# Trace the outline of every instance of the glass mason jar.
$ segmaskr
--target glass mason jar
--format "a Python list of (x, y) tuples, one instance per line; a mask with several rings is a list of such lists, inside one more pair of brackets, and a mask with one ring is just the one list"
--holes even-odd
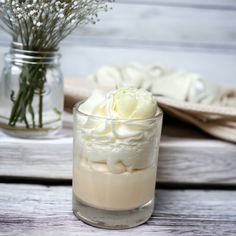
[(45, 52), (25, 50), (21, 44), (13, 43), (10, 52), (5, 55), (5, 66), (0, 81), (0, 128), (2, 128), (4, 132), (14, 136), (25, 138), (39, 138), (46, 137), (51, 134), (57, 132), (62, 126), (63, 100), (63, 77), (60, 68), (60, 54), (57, 52)]
[[(121, 229), (130, 228), (141, 224), (147, 221), (153, 213), (154, 207), (157, 165), (158, 161), (159, 144), (162, 126), (162, 112), (158, 113), (155, 117), (149, 119), (129, 120), (123, 120), (103, 118), (84, 114), (79, 109), (80, 103), (74, 109), (74, 147), (73, 170), (73, 211), (76, 216), (83, 221), (96, 227), (112, 229)], [(123, 137), (124, 133), (128, 134), (128, 138)]]

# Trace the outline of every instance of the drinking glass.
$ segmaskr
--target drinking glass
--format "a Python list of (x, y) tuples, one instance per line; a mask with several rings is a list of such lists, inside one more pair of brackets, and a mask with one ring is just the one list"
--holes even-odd
[(161, 134), (163, 113), (160, 110), (155, 117), (147, 119), (114, 119), (103, 117), (99, 117), (85, 114), (79, 111), (80, 104), (75, 105), (74, 112), (74, 146), (73, 169), (73, 211), (76, 216), (83, 221), (91, 225), (102, 228), (113, 229), (124, 229), (133, 227), (141, 224), (147, 221), (151, 216), (154, 209), (156, 178), (158, 160), (159, 144)]

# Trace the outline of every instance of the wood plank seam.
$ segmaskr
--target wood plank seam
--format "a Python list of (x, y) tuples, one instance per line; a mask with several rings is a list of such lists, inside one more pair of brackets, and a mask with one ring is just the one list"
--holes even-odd
[(150, 0), (117, 0), (116, 3), (127, 4), (132, 5), (130, 4), (143, 5), (148, 5), (168, 7), (190, 8), (195, 8), (204, 10), (208, 10), (227, 11), (236, 11), (236, 5), (231, 3), (232, 4), (218, 5), (212, 2), (212, 4), (202, 3), (197, 3), (197, 1), (189, 1), (189, 3), (183, 2), (179, 2), (167, 0), (168, 1)]

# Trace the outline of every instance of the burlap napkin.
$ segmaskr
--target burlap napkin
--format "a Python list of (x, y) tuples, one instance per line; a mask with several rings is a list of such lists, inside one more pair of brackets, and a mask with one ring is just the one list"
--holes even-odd
[(164, 98), (158, 97), (157, 100), (160, 107), (167, 113), (172, 115), (181, 120), (192, 124), (199, 128), (205, 132), (217, 138), (236, 143), (236, 109), (228, 107), (223, 107), (212, 105), (193, 104), (185, 102), (178, 102), (171, 99)]
[[(173, 99), (160, 96), (156, 96), (158, 105), (162, 108), (164, 112), (176, 117), (176, 118), (192, 124), (207, 133), (217, 138), (227, 141), (236, 143), (236, 109), (235, 107), (215, 105), (207, 105), (187, 102), (179, 101)], [(87, 98), (92, 92), (96, 88), (103, 89), (103, 90), (107, 88), (102, 87), (99, 88), (99, 85), (90, 80), (70, 79), (65, 79), (65, 109), (68, 111), (72, 111), (73, 106), (79, 101)], [(227, 105), (231, 100), (235, 104), (234, 102), (236, 98), (236, 91), (225, 91), (224, 95), (224, 99), (228, 98)]]

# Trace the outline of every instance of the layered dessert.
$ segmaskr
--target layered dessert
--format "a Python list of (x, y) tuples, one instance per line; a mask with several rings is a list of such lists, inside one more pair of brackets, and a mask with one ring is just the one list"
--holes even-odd
[(152, 94), (146, 91), (132, 88), (122, 88), (105, 95), (99, 92), (95, 92), (89, 99), (76, 108), (75, 118), (74, 151), (73, 190), (75, 197), (85, 204), (98, 209), (113, 211), (123, 211), (135, 209), (148, 203), (154, 199), (156, 178), (158, 147), (161, 128), (161, 112)]

